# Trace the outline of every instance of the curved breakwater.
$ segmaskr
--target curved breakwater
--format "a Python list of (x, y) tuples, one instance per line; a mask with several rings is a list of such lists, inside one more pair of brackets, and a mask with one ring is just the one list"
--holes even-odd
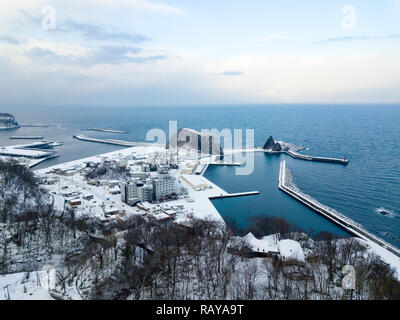
[(324, 162), (341, 164), (346, 165), (349, 163), (349, 160), (344, 158), (345, 159), (333, 158), (319, 157), (311, 156), (300, 154), (299, 153), (288, 150), (289, 151), (285, 151), (285, 153), (294, 158), (311, 161)]
[(400, 250), (397, 248), (391, 245), (382, 239), (369, 232), (356, 222), (333, 209), (326, 206), (320, 203), (316, 200), (300, 191), (293, 183), (292, 181), (288, 181), (287, 169), (285, 160), (282, 160), (280, 165), (279, 182), (279, 189), (292, 197), (319, 214), (325, 217), (351, 234), (368, 241), (372, 241), (399, 257), (400, 257)]

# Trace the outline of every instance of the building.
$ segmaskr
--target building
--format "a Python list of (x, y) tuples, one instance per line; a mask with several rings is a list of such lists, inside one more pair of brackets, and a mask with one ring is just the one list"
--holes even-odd
[(74, 199), (69, 199), (67, 200), (69, 205), (73, 207), (75, 207), (81, 205), (82, 203), (81, 199), (77, 198), (72, 198)]
[(113, 195), (119, 194), (121, 193), (120, 188), (121, 187), (116, 186), (115, 187), (109, 188), (109, 193)]
[(83, 195), (83, 199), (90, 201), (91, 200), (95, 197), (93, 196), (95, 195), (88, 193)]
[(130, 205), (133, 205), (140, 201), (140, 202), (147, 201), (152, 201), (154, 197), (153, 192), (153, 186), (148, 184), (144, 184), (144, 183), (138, 180), (134, 180), (127, 182), (121, 182), (120, 187), (121, 197), (122, 201)]
[(153, 179), (153, 187), (154, 195), (156, 200), (161, 200), (166, 198), (176, 192), (175, 184), (176, 180), (175, 178), (169, 175), (164, 175)]
[(131, 172), (130, 175), (131, 178), (134, 179), (139, 179), (143, 181), (145, 181), (147, 179), (148, 175), (146, 172)]
[(142, 164), (142, 171), (145, 172), (150, 172), (150, 165), (148, 164)]
[(160, 174), (167, 174), (169, 170), (169, 165), (167, 164), (157, 164), (157, 172)]
[(117, 180), (110, 180), (108, 183), (109, 186), (112, 187), (117, 187), (119, 185), (119, 181)]
[(283, 240), (281, 240), (278, 245), (279, 247), (280, 256), (285, 265), (292, 265), (290, 264), (299, 265), (303, 265), (305, 262), (305, 256), (302, 248), (299, 242), (293, 240), (287, 239)]

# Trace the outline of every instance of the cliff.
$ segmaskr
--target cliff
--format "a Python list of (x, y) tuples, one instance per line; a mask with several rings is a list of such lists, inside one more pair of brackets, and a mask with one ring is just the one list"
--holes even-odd
[(11, 129), (15, 129), (20, 127), (14, 116), (8, 113), (0, 113), (0, 130)]
[(201, 153), (204, 154), (218, 155), (223, 156), (223, 149), (213, 136), (196, 131), (191, 129), (186, 128), (182, 128), (175, 134), (170, 138), (169, 144), (169, 148), (183, 148), (192, 150), (196, 150)]

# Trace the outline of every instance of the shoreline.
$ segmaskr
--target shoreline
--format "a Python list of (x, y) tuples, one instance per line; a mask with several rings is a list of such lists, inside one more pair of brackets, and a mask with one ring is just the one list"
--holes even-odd
[[(211, 188), (201, 191), (196, 191), (184, 178), (182, 180), (188, 188), (189, 194), (188, 196), (194, 200), (190, 204), (186, 204), (189, 211), (193, 213), (195, 218), (202, 219), (212, 219), (218, 221), (225, 222), (221, 215), (212, 203), (213, 198), (217, 199), (229, 197), (230, 194), (208, 179), (204, 175), (209, 165), (214, 161), (213, 156), (207, 157), (201, 157), (204, 161), (205, 166), (200, 175), (188, 175), (194, 177), (201, 178)], [(76, 160), (69, 161), (64, 163), (36, 170), (33, 171), (40, 175), (57, 168), (62, 168), (75, 167), (87, 161), (101, 161), (101, 159), (110, 158), (118, 159), (123, 156), (127, 156), (133, 152), (137, 152), (148, 153), (160, 151), (160, 146), (154, 144), (150, 144), (146, 146), (139, 146), (127, 148), (123, 148), (118, 150)], [(362, 236), (361, 232), (349, 232), (358, 239), (367, 243), (369, 250), (371, 250), (386, 261), (388, 261), (397, 269), (400, 277), (400, 258), (387, 247), (394, 247), (396, 251), (398, 249), (389, 244), (385, 245), (385, 241), (381, 242), (375, 242)], [(261, 149), (239, 149), (237, 150), (225, 150), (229, 156), (239, 152), (266, 152)], [(182, 199), (165, 202), (169, 205), (175, 205), (182, 202)], [(248, 196), (255, 196), (255, 191), (249, 191)], [(398, 263), (391, 263), (394, 257), (398, 259)], [(177, 220), (176, 223), (184, 223), (184, 220)], [(244, 192), (239, 195), (246, 196), (248, 192)], [(179, 174), (180, 178), (183, 178), (184, 175)], [(373, 237), (378, 238), (374, 234)], [(281, 180), (281, 173), (279, 177)], [(347, 227), (345, 230), (348, 232)], [(282, 152), (277, 153), (282, 154)]]
[[(279, 189), (309, 208), (342, 228), (357, 238), (366, 242), (369, 247), (374, 247), (375, 253), (397, 269), (398, 276), (400, 279), (400, 250), (374, 234), (366, 230), (362, 225), (338, 212), (337, 211), (322, 204), (313, 198), (305, 194), (294, 185), (291, 186), (287, 185), (286, 176), (286, 160), (282, 160), (279, 175)], [(393, 258), (397, 259), (397, 263), (393, 263)], [(383, 250), (384, 252), (379, 254), (378, 252)], [(394, 257), (390, 257), (392, 254)]]

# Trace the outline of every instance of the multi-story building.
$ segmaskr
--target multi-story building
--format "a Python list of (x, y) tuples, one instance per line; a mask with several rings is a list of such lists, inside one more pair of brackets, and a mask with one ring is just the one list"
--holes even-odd
[(156, 200), (161, 200), (167, 197), (176, 192), (175, 188), (175, 184), (176, 180), (175, 178), (169, 175), (162, 175), (153, 179), (153, 189), (154, 195)]
[(153, 195), (153, 186), (149, 184), (145, 184), (138, 180), (135, 180), (127, 182), (121, 182), (120, 185), (121, 193), (121, 197), (122, 201), (130, 205), (133, 205), (139, 201), (143, 202), (144, 201), (152, 201), (154, 196)]

